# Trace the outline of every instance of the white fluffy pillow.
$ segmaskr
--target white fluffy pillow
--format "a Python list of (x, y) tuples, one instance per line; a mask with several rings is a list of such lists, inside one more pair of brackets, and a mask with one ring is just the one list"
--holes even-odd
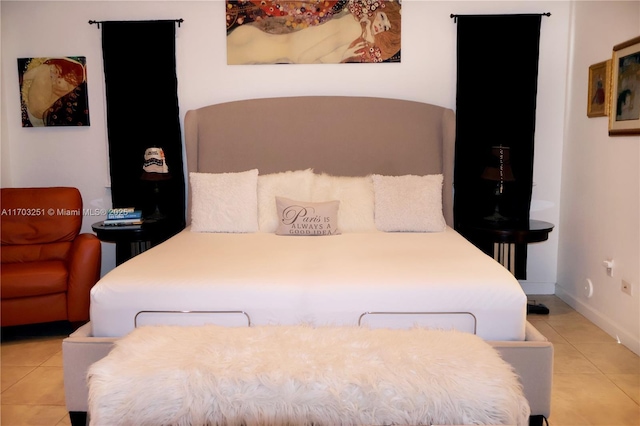
[(375, 200), (375, 223), (378, 230), (390, 232), (398, 231), (419, 232), (440, 232), (445, 230), (446, 224), (442, 210), (442, 194), (443, 176), (439, 174), (422, 176), (409, 175), (401, 176), (390, 176), (376, 175), (372, 176)]
[(191, 172), (189, 176), (190, 180), (192, 201), (191, 218), (191, 232), (218, 232), (241, 233), (256, 232), (258, 228), (257, 187), (258, 170), (254, 169), (249, 171), (236, 173), (219, 173), (221, 174)]
[(276, 202), (275, 197), (278, 196), (296, 200), (307, 200), (311, 199), (311, 189), (314, 177), (313, 169), (289, 171), (258, 176), (258, 217), (259, 229), (261, 232), (274, 233), (278, 227), (279, 223), (276, 206)]
[(353, 177), (333, 176), (325, 174), (316, 174), (313, 184), (312, 195), (311, 201), (334, 200), (340, 200), (340, 207), (338, 213), (338, 223), (339, 227), (342, 232), (359, 232), (376, 231), (376, 226), (374, 220), (374, 199), (373, 182), (371, 176), (361, 177)]

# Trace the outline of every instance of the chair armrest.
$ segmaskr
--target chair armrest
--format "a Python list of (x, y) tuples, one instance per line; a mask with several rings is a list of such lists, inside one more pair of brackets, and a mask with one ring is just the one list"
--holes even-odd
[(90, 290), (100, 278), (101, 264), (101, 244), (99, 239), (93, 234), (85, 233), (77, 236), (73, 243), (70, 251), (68, 260), (69, 274), (69, 280), (67, 294), (67, 301), (68, 319), (72, 322), (85, 321), (89, 319)]

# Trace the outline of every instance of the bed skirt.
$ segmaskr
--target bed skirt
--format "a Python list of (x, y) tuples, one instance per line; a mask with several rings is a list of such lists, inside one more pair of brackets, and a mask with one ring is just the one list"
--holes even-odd
[(467, 333), (418, 328), (407, 330), (372, 329), (352, 327), (264, 326), (247, 328), (230, 328), (210, 325), (191, 327), (153, 326), (140, 327), (117, 342), (109, 355), (91, 366), (88, 374), (90, 419), (92, 425), (134, 424), (139, 425), (172, 424), (266, 425), (457, 424), (495, 424), (528, 425), (530, 410), (517, 375), (493, 347), (478, 337)]

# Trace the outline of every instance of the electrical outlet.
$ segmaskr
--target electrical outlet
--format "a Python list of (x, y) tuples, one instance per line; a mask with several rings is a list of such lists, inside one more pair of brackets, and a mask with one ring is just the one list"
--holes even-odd
[(621, 282), (622, 282), (621, 287), (621, 291), (629, 295), (632, 295), (632, 288), (631, 283), (628, 282), (623, 279)]

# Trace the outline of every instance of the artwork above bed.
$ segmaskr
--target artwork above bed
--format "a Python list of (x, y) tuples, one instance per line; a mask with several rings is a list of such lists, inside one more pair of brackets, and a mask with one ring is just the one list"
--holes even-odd
[(372, 63), (387, 62), (400, 62), (401, 22), (401, 6), (399, 0), (364, 0), (248, 1), (226, 0), (227, 53), (228, 65), (263, 64)]

